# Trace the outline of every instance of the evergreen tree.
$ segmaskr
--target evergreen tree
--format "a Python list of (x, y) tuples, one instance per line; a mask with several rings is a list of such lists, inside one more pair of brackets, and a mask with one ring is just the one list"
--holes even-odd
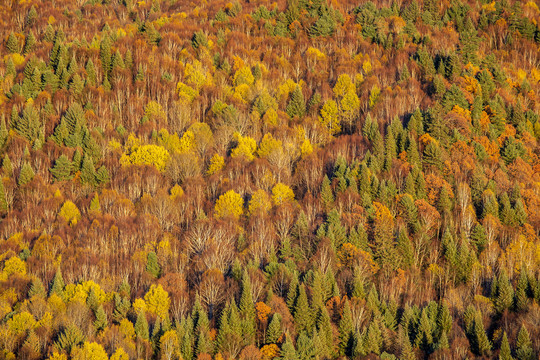
[(364, 344), (365, 349), (366, 353), (373, 353), (377, 355), (380, 355), (383, 345), (383, 337), (382, 335), (380, 321), (377, 315), (371, 322), (368, 327)]
[(58, 268), (54, 277), (52, 283), (49, 294), (50, 297), (53, 294), (55, 294), (62, 298), (64, 297), (64, 288), (65, 284), (62, 276), (60, 268)]
[(96, 178), (96, 172), (95, 170), (93, 161), (91, 157), (85, 154), (83, 161), (81, 170), (80, 179), (82, 184), (87, 184), (93, 186), (97, 185)]
[(320, 196), (321, 200), (326, 207), (328, 208), (334, 201), (334, 195), (330, 184), (330, 180), (326, 174), (322, 182)]
[(513, 305), (514, 291), (508, 279), (506, 271), (502, 269), (497, 279), (496, 296), (494, 300), (494, 307), (497, 312), (501, 313), (505, 310), (510, 308)]
[(282, 346), (280, 354), (280, 359), (283, 360), (300, 360), (300, 359), (292, 342), (291, 341), (290, 337), (287, 333), (286, 339), (283, 345)]
[(247, 271), (245, 271), (242, 278), (242, 292), (240, 300), (239, 308), (242, 318), (242, 329), (243, 337), (245, 341), (245, 346), (253, 343), (255, 339), (256, 331), (256, 317), (253, 298), (251, 288), (251, 281)]
[(46, 297), (47, 293), (44, 286), (42, 281), (38, 278), (35, 278), (32, 282), (30, 289), (28, 293), (28, 297), (30, 298), (34, 296), (38, 296), (44, 298)]
[(21, 169), (17, 182), (19, 186), (23, 186), (29, 183), (33, 179), (35, 175), (34, 171), (30, 165), (27, 161), (25, 161)]
[(353, 342), (353, 330), (352, 315), (349, 302), (347, 299), (344, 304), (341, 318), (339, 324), (339, 352), (341, 355), (350, 356), (351, 354)]
[(480, 311), (477, 311), (473, 326), (475, 351), (480, 356), (489, 354), (491, 350), (491, 343), (489, 340), (485, 331)]
[(23, 50), (23, 53), (24, 55), (28, 55), (33, 49), (36, 44), (36, 40), (34, 35), (32, 31), (30, 31), (26, 38), (25, 43)]
[(301, 88), (297, 85), (291, 94), (289, 103), (287, 106), (286, 111), (290, 118), (298, 117), (301, 118), (304, 116), (306, 110), (306, 106), (303, 94)]
[(316, 359), (316, 354), (314, 344), (311, 338), (307, 335), (305, 331), (302, 331), (299, 336), (297, 340), (297, 344), (296, 345), (297, 349), (296, 351), (299, 359), (314, 360)]
[(94, 86), (96, 86), (97, 82), (97, 76), (95, 66), (92, 60), (93, 59), (89, 59), (87, 63), (85, 68), (86, 72), (87, 75), (86, 80), (87, 85)]
[(159, 264), (157, 256), (155, 252), (152, 251), (148, 253), (147, 257), (146, 270), (151, 276), (155, 278), (159, 278), (161, 273), (161, 268)]
[(534, 359), (534, 352), (530, 338), (528, 330), (522, 325), (517, 337), (516, 344), (516, 355), (518, 360), (530, 360)]
[(149, 340), (149, 328), (147, 319), (145, 314), (144, 311), (140, 311), (137, 316), (137, 319), (134, 327), (136, 336), (144, 340)]
[(104, 330), (107, 326), (108, 325), (107, 316), (104, 310), (102, 305), (99, 305), (99, 306), (95, 312), (95, 315), (96, 319), (93, 324), (97, 332)]
[(301, 284), (299, 288), (299, 294), (296, 300), (294, 311), (294, 317), (296, 325), (296, 328), (299, 332), (311, 330), (313, 326), (312, 321), (311, 313), (306, 292), (305, 285)]
[(509, 343), (506, 332), (503, 333), (503, 338), (501, 342), (501, 344), (499, 356), (499, 360), (513, 360), (513, 358), (511, 355), (511, 351)]
[(6, 197), (5, 187), (4, 186), (3, 181), (0, 176), (0, 214), (2, 214), (8, 211), (8, 205)]
[(266, 331), (266, 336), (265, 340), (266, 344), (272, 344), (277, 343), (278, 340), (282, 334), (281, 323), (281, 315), (278, 313), (274, 313)]
[(55, 164), (53, 168), (49, 168), (51, 173), (57, 181), (71, 180), (71, 162), (66, 155), (61, 155), (55, 162)]
[(16, 36), (13, 32), (11, 32), (7, 40), (6, 46), (7, 50), (11, 53), (19, 53), (20, 51), (20, 47), (19, 42)]
[(515, 292), (515, 296), (514, 305), (516, 310), (521, 312), (527, 310), (529, 303), (527, 292), (529, 286), (527, 273), (525, 268), (522, 267), (520, 273), (520, 274)]

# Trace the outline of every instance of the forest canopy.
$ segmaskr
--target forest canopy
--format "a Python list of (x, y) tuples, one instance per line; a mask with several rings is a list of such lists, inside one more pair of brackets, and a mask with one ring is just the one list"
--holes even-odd
[(188, 1), (174, 0), (9, 0), (0, 2), (0, 359), (168, 359), (197, 360), (490, 358), (528, 360), (540, 356), (540, 97), (540, 8), (534, 0), (418, 0), (390, 1), (278, 0)]

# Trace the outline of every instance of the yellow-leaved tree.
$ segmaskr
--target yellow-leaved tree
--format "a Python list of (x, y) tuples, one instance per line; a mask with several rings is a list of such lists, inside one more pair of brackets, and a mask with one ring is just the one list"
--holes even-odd
[(244, 200), (241, 195), (232, 190), (228, 190), (225, 194), (222, 194), (216, 202), (214, 216), (219, 219), (220, 218), (229, 218), (238, 219), (243, 213)]
[(246, 136), (244, 137), (238, 133), (234, 133), (234, 137), (237, 142), (237, 146), (231, 151), (231, 157), (234, 158), (239, 157), (243, 157), (249, 161), (252, 161), (254, 158), (254, 153), (257, 147), (256, 142), (252, 137)]
[(277, 183), (272, 189), (272, 198), (274, 202), (276, 205), (280, 205), (285, 202), (295, 201), (294, 200), (294, 193), (290, 187), (282, 183)]
[(59, 216), (65, 220), (67, 222), (72, 225), (75, 225), (81, 217), (81, 214), (79, 210), (76, 205), (72, 202), (68, 200), (63, 204), (63, 205), (61, 209), (60, 208)]
[(170, 300), (168, 292), (163, 289), (161, 285), (152, 284), (149, 290), (144, 297), (145, 302), (147, 311), (156, 315), (164, 319), (168, 316), (168, 313), (170, 305)]
[(265, 190), (259, 189), (253, 194), (249, 203), (248, 209), (249, 215), (260, 214), (265, 214), (271, 209), (272, 205), (270, 197)]
[(72, 360), (107, 360), (109, 359), (102, 345), (98, 343), (94, 342), (86, 342), (80, 347), (76, 347), (72, 352)]

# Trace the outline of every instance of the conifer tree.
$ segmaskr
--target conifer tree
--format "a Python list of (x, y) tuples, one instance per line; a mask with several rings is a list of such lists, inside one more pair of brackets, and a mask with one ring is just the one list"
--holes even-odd
[(55, 163), (54, 167), (50, 169), (51, 174), (53, 175), (57, 182), (58, 181), (71, 180), (71, 162), (66, 155), (61, 155), (55, 162)]
[(7, 40), (6, 46), (7, 50), (11, 53), (19, 53), (20, 51), (20, 47), (19, 42), (17, 38), (13, 32), (11, 32)]
[(497, 287), (496, 296), (493, 301), (495, 310), (500, 313), (504, 312), (504, 310), (508, 309), (512, 306), (513, 302), (514, 295), (514, 291), (508, 279), (506, 271), (502, 269), (497, 279)]
[(86, 80), (87, 85), (94, 86), (96, 86), (97, 82), (97, 76), (95, 66), (91, 58), (90, 58), (87, 63), (85, 68), (86, 72), (87, 75)]
[(304, 116), (306, 110), (306, 106), (303, 94), (301, 88), (297, 85), (293, 91), (292, 91), (289, 103), (287, 106), (286, 111), (290, 118), (296, 117), (301, 118)]
[(334, 197), (332, 189), (330, 184), (330, 180), (326, 174), (322, 181), (320, 197), (324, 205), (328, 208), (334, 201)]
[(266, 344), (272, 344), (277, 343), (277, 342), (279, 338), (282, 334), (281, 323), (281, 315), (278, 313), (274, 313), (266, 331), (266, 336), (265, 340)]
[(42, 281), (38, 278), (35, 278), (32, 282), (32, 284), (28, 293), (28, 297), (30, 298), (34, 296), (45, 297), (46, 297), (47, 293), (44, 286)]
[(99, 305), (99, 306), (95, 312), (95, 315), (96, 319), (93, 324), (97, 332), (104, 330), (107, 326), (108, 325), (107, 316), (102, 305)]
[(134, 327), (136, 336), (144, 340), (149, 340), (149, 328), (147, 319), (145, 314), (144, 311), (140, 311), (138, 314), (136, 322)]
[(34, 35), (32, 31), (30, 31), (27, 36), (25, 42), (24, 48), (23, 49), (23, 53), (24, 55), (28, 55), (33, 49), (36, 43), (36, 40)]
[(242, 318), (242, 329), (243, 337), (245, 341), (245, 346), (253, 343), (255, 339), (256, 331), (256, 324), (255, 322), (256, 318), (253, 298), (251, 288), (251, 281), (247, 271), (245, 271), (242, 278), (242, 292), (240, 300), (239, 308)]
[(17, 182), (19, 186), (23, 186), (27, 184), (33, 179), (35, 175), (34, 171), (30, 165), (27, 161), (25, 161), (21, 169)]
[(93, 161), (91, 157), (85, 154), (82, 164), (80, 178), (82, 184), (87, 184), (93, 186), (97, 184), (96, 179), (96, 173)]
[(474, 340), (475, 350), (478, 355), (488, 355), (491, 350), (491, 343), (489, 340), (485, 331), (480, 311), (477, 311), (476, 317), (475, 317), (473, 330), (474, 334)]
[(299, 288), (299, 294), (296, 301), (294, 309), (294, 317), (296, 325), (296, 328), (299, 332), (311, 330), (312, 328), (312, 320), (311, 313), (306, 292), (305, 285), (301, 284)]
[(282, 346), (280, 354), (280, 359), (283, 360), (300, 360), (300, 359), (292, 342), (289, 335), (287, 333), (286, 339), (283, 345)]
[(148, 253), (147, 257), (146, 270), (151, 276), (158, 279), (161, 273), (161, 268), (159, 264), (157, 256), (155, 252), (152, 251)]
[(53, 279), (49, 294), (49, 296), (53, 294), (55, 294), (62, 298), (64, 297), (64, 286), (65, 286), (63, 278), (61, 272), (60, 268), (58, 268)]
[(518, 360), (530, 360), (534, 359), (534, 352), (530, 338), (529, 332), (524, 325), (522, 325), (518, 334), (516, 342), (516, 356)]
[(346, 299), (344, 304), (341, 318), (339, 324), (339, 352), (341, 355), (350, 356), (351, 354), (353, 342), (353, 329), (352, 316), (350, 306), (348, 299)]
[(4, 186), (3, 181), (0, 176), (0, 214), (2, 214), (8, 211), (8, 205), (6, 197), (5, 187)]
[(506, 330), (503, 334), (503, 338), (502, 338), (499, 356), (499, 360), (513, 360), (513, 358), (511, 355), (511, 351), (509, 343), (506, 332)]
[(381, 326), (379, 316), (376, 316), (371, 322), (368, 327), (364, 344), (365, 349), (366, 353), (373, 353), (377, 355), (380, 355), (383, 345), (383, 336), (381, 330)]
[(514, 305), (516, 310), (520, 312), (524, 311), (528, 308), (529, 302), (528, 295), (527, 297), (527, 292), (529, 285), (526, 269), (522, 266), (520, 273), (518, 281), (515, 292), (515, 296)]

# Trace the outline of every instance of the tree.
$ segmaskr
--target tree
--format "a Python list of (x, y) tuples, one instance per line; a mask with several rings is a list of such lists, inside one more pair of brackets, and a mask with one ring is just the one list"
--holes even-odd
[(337, 104), (334, 100), (330, 99), (331, 100), (326, 101), (322, 108), (320, 112), (321, 116), (319, 118), (320, 123), (326, 128), (331, 135), (335, 135), (341, 131), (341, 128), (339, 118), (339, 110)]
[(148, 340), (149, 338), (149, 329), (147, 319), (145, 314), (144, 311), (140, 311), (137, 316), (137, 319), (135, 325), (135, 334), (140, 338), (144, 340)]
[(101, 345), (95, 342), (90, 343), (86, 341), (81, 348), (77, 347), (74, 351), (73, 356), (72, 354), (72, 359), (77, 360), (86, 360), (90, 359), (95, 360), (108, 360), (107, 354)]
[(530, 360), (534, 359), (534, 352), (530, 338), (529, 332), (524, 325), (522, 325), (517, 337), (516, 344), (516, 355), (518, 360)]
[(229, 190), (224, 194), (221, 195), (216, 202), (214, 210), (214, 216), (218, 219), (223, 218), (227, 218), (238, 219), (243, 213), (244, 200), (242, 199), (241, 195), (237, 193), (233, 190)]
[(303, 94), (301, 88), (297, 85), (291, 94), (289, 103), (287, 106), (286, 111), (290, 118), (296, 117), (301, 118), (304, 116), (306, 110), (306, 106)]
[(502, 269), (497, 279), (496, 285), (497, 284), (494, 302), (494, 307), (497, 312), (502, 313), (506, 309), (508, 309), (513, 305), (514, 291), (508, 279), (506, 271)]
[(3, 181), (0, 177), (0, 214), (7, 212), (9, 208), (8, 205), (6, 197), (5, 187), (4, 186)]
[(511, 355), (511, 351), (506, 332), (506, 330), (503, 334), (503, 338), (502, 338), (499, 356), (499, 360), (513, 360), (513, 358)]
[(23, 164), (23, 165), (19, 174), (18, 180), (17, 182), (19, 186), (23, 186), (29, 183), (33, 179), (35, 175), (34, 171), (30, 165), (26, 160)]
[(167, 319), (169, 315), (170, 300), (168, 292), (164, 290), (162, 286), (158, 285), (152, 284), (149, 289), (144, 298), (146, 305), (146, 310), (150, 313), (154, 314), (162, 319)]
[(74, 326), (68, 326), (61, 332), (55, 344), (59, 349), (64, 350), (69, 353), (77, 346), (85, 341), (85, 337), (81, 331), (81, 330)]
[(311, 311), (308, 300), (304, 283), (299, 286), (299, 292), (294, 308), (294, 317), (297, 328), (299, 332), (312, 330), (313, 325)]
[(54, 168), (50, 168), (51, 173), (57, 181), (63, 181), (71, 179), (71, 170), (72, 164), (66, 155), (61, 155), (55, 162)]
[(341, 355), (350, 356), (351, 354), (353, 342), (353, 327), (351, 310), (349, 301), (347, 299), (344, 304), (341, 318), (339, 324), (339, 350)]
[(99, 305), (96, 311), (95, 310), (95, 315), (96, 319), (93, 324), (97, 332), (104, 330), (107, 327), (108, 323), (107, 316), (102, 305)]
[(294, 201), (294, 193), (290, 187), (282, 183), (277, 183), (272, 189), (272, 199), (275, 205), (280, 205), (283, 203)]
[(20, 51), (20, 47), (19, 42), (16, 36), (13, 32), (11, 32), (8, 37), (6, 45), (7, 50), (11, 53), (19, 53)]
[(278, 313), (274, 313), (266, 331), (266, 336), (265, 340), (266, 344), (270, 344), (277, 343), (282, 334), (281, 323), (281, 315)]

